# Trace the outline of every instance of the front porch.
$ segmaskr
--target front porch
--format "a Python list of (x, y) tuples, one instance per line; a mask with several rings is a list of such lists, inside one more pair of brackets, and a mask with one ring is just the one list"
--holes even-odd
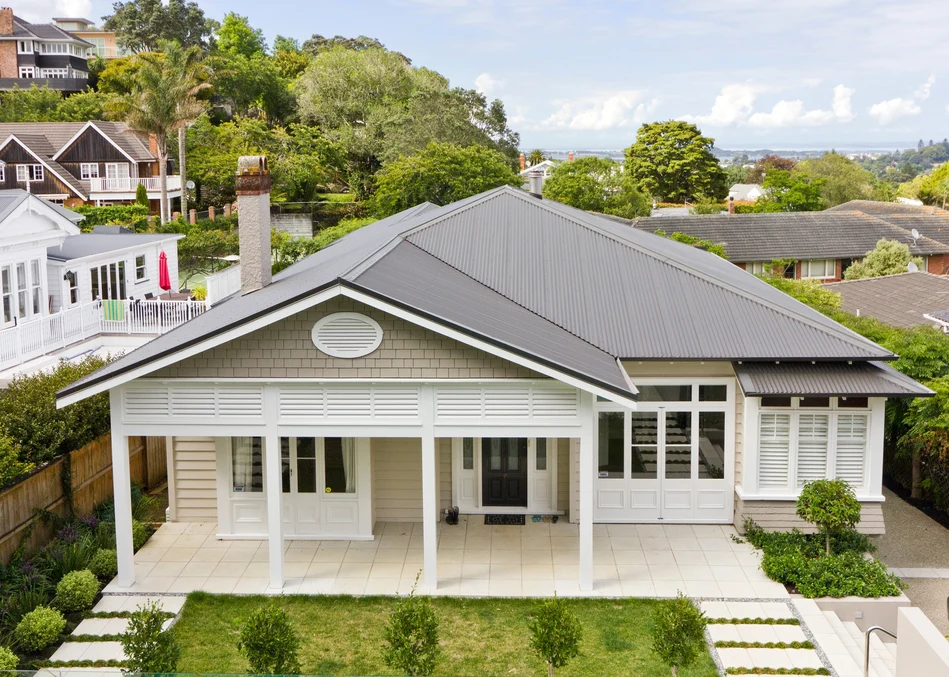
[[(556, 523), (527, 521), (524, 526), (486, 526), (482, 516), (462, 516), (458, 526), (437, 524), (438, 582), (430, 594), (460, 596), (601, 596), (674, 597), (680, 589), (691, 596), (707, 598), (776, 598), (789, 596), (783, 586), (768, 580), (758, 567), (758, 556), (750, 545), (733, 541), (734, 528), (727, 525), (593, 525), (593, 591), (581, 591), (579, 584), (579, 525), (560, 520)], [(377, 522), (372, 541), (285, 541), (283, 555), (286, 581), (282, 590), (269, 589), (270, 566), (267, 540), (218, 540), (216, 523), (169, 523), (164, 525), (135, 556), (135, 584), (124, 588), (114, 581), (106, 587), (105, 593), (186, 593), (197, 590), (230, 594), (328, 594), (389, 595), (409, 593), (423, 565), (423, 529), (421, 523)]]

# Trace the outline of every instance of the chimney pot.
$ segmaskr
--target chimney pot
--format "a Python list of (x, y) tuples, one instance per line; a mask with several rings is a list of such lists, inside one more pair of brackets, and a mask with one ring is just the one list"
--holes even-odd
[(245, 294), (258, 290), (269, 285), (272, 280), (271, 228), (270, 219), (270, 200), (271, 178), (266, 156), (241, 156), (238, 161), (238, 170), (236, 174), (236, 188), (238, 207), (238, 224), (241, 277), (241, 293)]
[(731, 214), (735, 214), (735, 204), (734, 197), (730, 195), (728, 203), (728, 213)]
[(524, 171), (526, 167), (526, 160), (525, 155), (524, 153), (520, 153), (519, 159), (520, 165), (520, 171)]
[(534, 196), (540, 198), (542, 197), (542, 192), (544, 180), (543, 172), (539, 170), (533, 170), (528, 174), (529, 180), (529, 192)]

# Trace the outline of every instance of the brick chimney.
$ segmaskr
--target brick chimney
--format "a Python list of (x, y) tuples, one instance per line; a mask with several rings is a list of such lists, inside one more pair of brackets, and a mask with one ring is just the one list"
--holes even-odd
[(573, 162), (574, 160), (574, 152), (570, 151), (568, 154), (568, 162)]
[(272, 271), (270, 207), (271, 178), (266, 156), (243, 156), (239, 158), (236, 176), (236, 188), (238, 207), (238, 224), (241, 278), (241, 294), (247, 294), (267, 286), (272, 282)]
[(735, 203), (734, 196), (729, 196), (728, 205), (728, 213), (730, 214), (734, 214), (736, 213), (735, 208)]
[(14, 31), (13, 12), (12, 8), (6, 7), (2, 7), (0, 10), (0, 35), (13, 35)]
[(520, 163), (520, 171), (524, 171), (526, 167), (526, 162), (525, 155), (524, 153), (520, 153), (519, 159)]

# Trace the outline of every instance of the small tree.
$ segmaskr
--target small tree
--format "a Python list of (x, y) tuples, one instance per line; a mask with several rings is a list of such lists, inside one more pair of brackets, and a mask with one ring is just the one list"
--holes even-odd
[(173, 630), (163, 630), (166, 617), (158, 603), (154, 601), (148, 601), (137, 608), (130, 616), (126, 632), (121, 635), (120, 641), (125, 654), (128, 658), (127, 669), (128, 673), (172, 673), (176, 671), (180, 650)]
[(147, 207), (151, 206), (149, 200), (146, 187), (143, 183), (139, 183), (136, 188), (136, 193), (135, 200), (136, 204)]
[(861, 516), (861, 508), (852, 487), (846, 480), (840, 479), (829, 480), (825, 479), (805, 483), (797, 502), (796, 514), (806, 521), (815, 524), (825, 537), (826, 554), (831, 555), (831, 535), (852, 529), (859, 521)]
[(676, 598), (660, 602), (656, 615), (656, 622), (653, 632), (653, 650), (666, 665), (670, 666), (673, 677), (677, 676), (679, 668), (691, 665), (704, 648), (704, 633), (707, 623), (706, 617), (693, 601), (680, 592)]
[(529, 621), (530, 639), (530, 646), (547, 665), (548, 677), (554, 677), (554, 670), (563, 666), (580, 653), (580, 643), (582, 636), (582, 627), (578, 618), (568, 610), (564, 600), (556, 597), (539, 602), (534, 615)]
[(268, 604), (254, 611), (241, 630), (237, 649), (247, 659), (253, 674), (299, 674), (300, 668), (298, 657), (300, 642), (288, 613), (271, 600)]
[(906, 243), (884, 239), (878, 241), (874, 249), (867, 253), (864, 259), (851, 265), (846, 271), (844, 276), (847, 280), (877, 277), (907, 272), (910, 263), (914, 263), (918, 268), (922, 268), (922, 259), (911, 255), (909, 247)]
[(409, 596), (399, 600), (391, 615), (384, 631), (383, 660), (388, 667), (401, 670), (411, 676), (424, 676), (433, 674), (440, 652), (438, 636), (438, 621), (429, 598), (415, 595), (418, 577)]

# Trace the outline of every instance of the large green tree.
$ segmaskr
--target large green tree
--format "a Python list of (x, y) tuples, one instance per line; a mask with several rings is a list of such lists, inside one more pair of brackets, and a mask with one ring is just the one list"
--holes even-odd
[(821, 195), (828, 207), (835, 206), (851, 200), (871, 198), (873, 190), (873, 175), (846, 157), (832, 151), (818, 158), (806, 160), (798, 164), (794, 171), (806, 174), (814, 178), (822, 179)]
[(267, 44), (262, 30), (253, 28), (250, 24), (248, 18), (233, 12), (229, 12), (225, 16), (217, 32), (217, 49), (223, 52), (248, 57), (267, 53)]
[(916, 264), (918, 270), (922, 268), (923, 263), (921, 258), (912, 256), (907, 244), (893, 240), (881, 239), (876, 245), (874, 249), (867, 253), (863, 260), (853, 264), (845, 271), (844, 278), (849, 280), (883, 276), (907, 272), (910, 263)]
[(433, 142), (415, 155), (403, 157), (390, 163), (379, 172), (376, 192), (371, 201), (371, 207), (376, 216), (382, 218), (424, 202), (444, 205), (490, 189), (505, 185), (518, 186), (522, 183), (521, 177), (512, 169), (505, 156), (496, 150), (478, 145), (463, 147), (452, 144)]
[(671, 120), (664, 122), (646, 123), (639, 128), (635, 143), (626, 150), (626, 170), (644, 193), (661, 201), (681, 202), (703, 196), (722, 200), (727, 194), (726, 175), (712, 152), (714, 139), (704, 136), (695, 125), (681, 121)]
[(176, 41), (185, 47), (197, 46), (203, 49), (209, 48), (217, 22), (208, 18), (196, 3), (183, 0), (129, 0), (125, 2), (113, 2), (113, 15), (104, 17), (104, 29), (115, 31), (119, 43), (133, 51), (156, 51), (162, 41)]
[(755, 162), (753, 167), (748, 170), (746, 176), (746, 183), (763, 183), (768, 172), (775, 170), (792, 171), (797, 164), (795, 160), (783, 157), (776, 154), (766, 154)]
[(813, 179), (806, 174), (777, 169), (773, 169), (766, 174), (762, 185), (765, 189), (765, 195), (756, 201), (754, 207), (754, 212), (777, 212), (818, 211), (826, 208), (821, 192), (823, 184), (823, 179)]
[(649, 215), (650, 209), (649, 202), (638, 189), (633, 179), (622, 171), (622, 167), (611, 159), (591, 156), (578, 159), (572, 162), (561, 163), (544, 183), (543, 196), (583, 210), (612, 214), (626, 218)]
[(929, 175), (924, 176), (919, 180), (917, 190), (917, 197), (926, 204), (930, 205), (934, 205), (942, 207), (949, 203), (949, 162), (936, 167)]
[(90, 89), (65, 97), (58, 91), (49, 89), (48, 84), (38, 88), (34, 83), (29, 89), (20, 89), (16, 87), (8, 91), (0, 93), (0, 122), (83, 122), (91, 120), (100, 120), (105, 118), (105, 107), (111, 96)]

